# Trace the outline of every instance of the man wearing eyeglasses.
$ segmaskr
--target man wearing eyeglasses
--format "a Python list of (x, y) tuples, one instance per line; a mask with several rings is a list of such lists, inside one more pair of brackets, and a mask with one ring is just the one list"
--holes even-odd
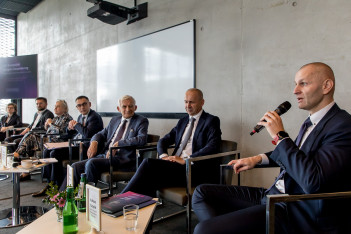
[[(80, 96), (75, 99), (76, 107), (80, 113), (78, 117), (77, 121), (71, 120), (67, 128), (67, 132), (70, 136), (70, 138), (81, 139), (90, 138), (98, 132), (103, 129), (103, 122), (101, 116), (93, 110), (91, 108), (91, 103), (88, 97), (84, 96)], [(44, 158), (56, 158), (58, 162), (44, 167), (43, 178), (47, 178), (48, 182), (52, 181), (58, 185), (61, 185), (64, 178), (62, 163), (63, 160), (68, 159), (69, 155), (69, 151), (68, 147), (50, 150), (45, 149), (44, 154)], [(46, 187), (40, 191), (31, 195), (35, 197), (40, 196), (44, 196), (48, 186), (44, 186)], [(79, 147), (72, 147), (72, 154), (73, 158), (77, 158), (79, 153)], [(84, 155), (86, 158), (86, 152), (89, 145), (89, 141), (84, 149)]]

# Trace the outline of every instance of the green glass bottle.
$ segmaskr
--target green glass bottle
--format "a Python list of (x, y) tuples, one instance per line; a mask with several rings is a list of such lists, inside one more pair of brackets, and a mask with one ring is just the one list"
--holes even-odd
[(87, 181), (86, 174), (84, 173), (82, 173), (79, 187), (78, 198), (78, 210), (81, 212), (86, 212), (86, 185)]
[(66, 234), (74, 234), (78, 232), (78, 210), (75, 202), (74, 195), (74, 190), (72, 187), (68, 187), (66, 191), (67, 191), (67, 196), (65, 205), (63, 211), (63, 233)]

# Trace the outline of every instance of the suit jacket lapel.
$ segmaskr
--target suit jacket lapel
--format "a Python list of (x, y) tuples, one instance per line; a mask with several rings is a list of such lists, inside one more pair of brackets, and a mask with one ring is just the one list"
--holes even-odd
[(312, 131), (305, 141), (301, 148), (301, 150), (307, 154), (311, 151), (311, 149), (313, 146), (317, 141), (316, 140), (319, 134), (323, 131), (326, 124), (340, 109), (337, 105), (336, 103), (320, 121)]
[(82, 119), (82, 114), (80, 114), (77, 119), (77, 122), (79, 123), (83, 122), (81, 121)]
[[(202, 129), (205, 123), (206, 115), (205, 111), (204, 110), (199, 119), (199, 121), (195, 130), (193, 138), (194, 139), (197, 139), (197, 137), (199, 134), (199, 133)], [(194, 148), (194, 142), (195, 142), (193, 139), (193, 146)]]
[(117, 129), (121, 122), (122, 116), (120, 116), (118, 120), (116, 122), (115, 126), (113, 126), (113, 130), (111, 134), (109, 139), (108, 140), (108, 145), (110, 144), (113, 137), (114, 136)]
[(135, 114), (134, 114), (130, 120), (129, 123), (128, 127), (126, 131), (124, 139), (128, 139), (129, 138), (129, 134), (132, 129), (134, 126), (134, 121), (136, 117)]

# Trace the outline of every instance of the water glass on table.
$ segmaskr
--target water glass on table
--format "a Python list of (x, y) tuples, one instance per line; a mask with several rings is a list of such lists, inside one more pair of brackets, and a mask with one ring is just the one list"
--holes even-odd
[(123, 207), (123, 213), (125, 222), (126, 230), (131, 231), (135, 231), (137, 226), (138, 214), (139, 206), (137, 205), (131, 204)]

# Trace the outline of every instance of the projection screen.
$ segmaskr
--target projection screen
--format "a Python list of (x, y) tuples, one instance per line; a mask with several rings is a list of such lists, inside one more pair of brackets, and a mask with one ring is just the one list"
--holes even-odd
[(137, 112), (146, 115), (151, 114), (158, 117), (173, 116), (166, 113), (184, 113), (184, 94), (186, 90), (195, 86), (195, 21), (193, 20), (140, 37), (115, 45), (101, 49), (97, 51), (97, 111), (106, 116), (115, 115), (118, 99), (122, 96), (127, 94), (133, 96), (136, 100), (138, 108)]

